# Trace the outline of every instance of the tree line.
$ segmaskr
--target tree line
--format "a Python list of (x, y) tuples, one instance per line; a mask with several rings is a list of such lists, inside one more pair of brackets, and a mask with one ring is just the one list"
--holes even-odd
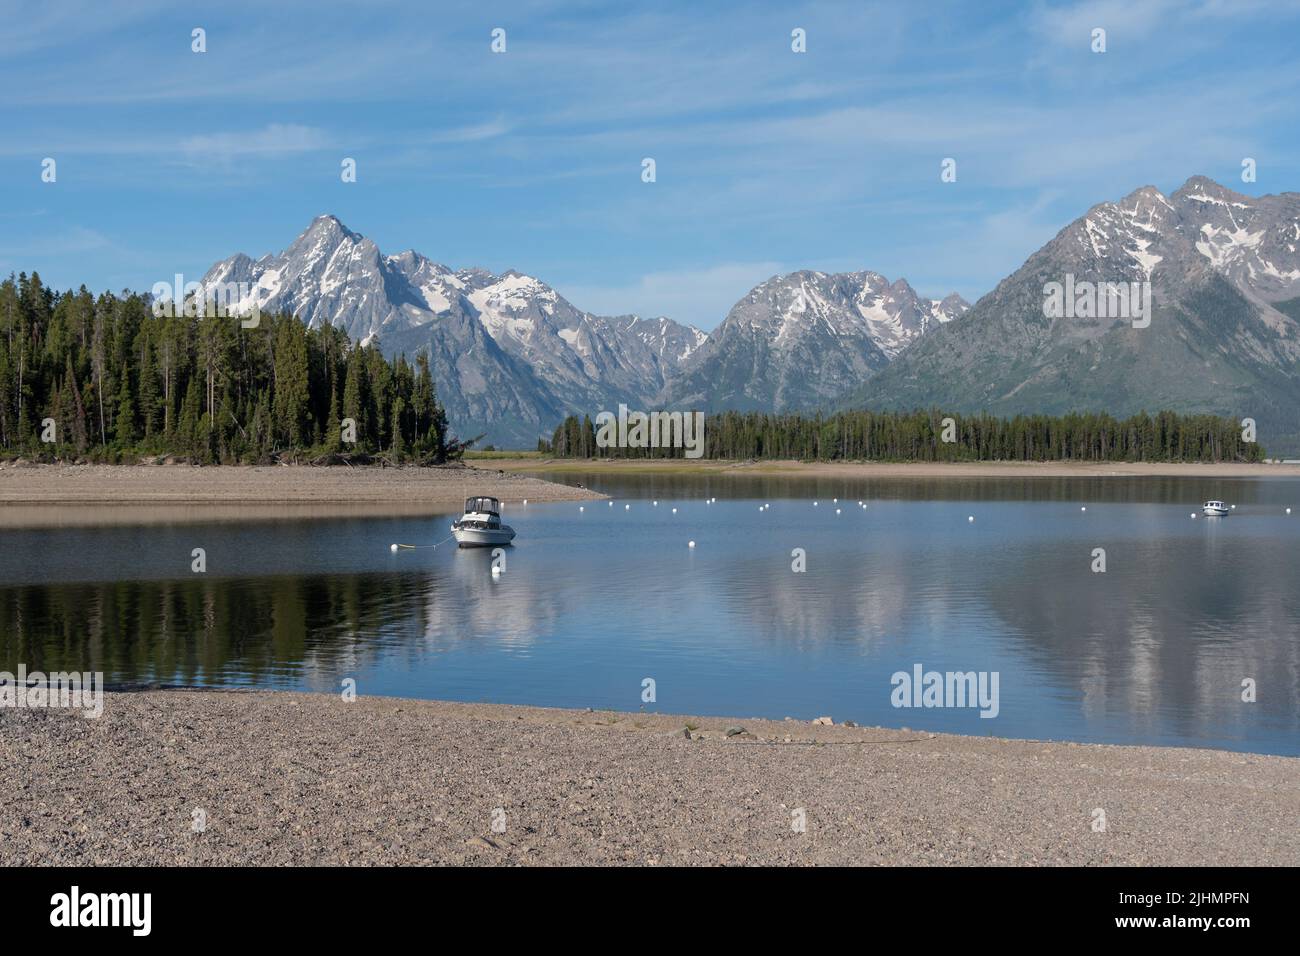
[(351, 342), (345, 332), (325, 323), (313, 330), (291, 314), (263, 315), (253, 328), (230, 316), (156, 316), (149, 298), (132, 293), (92, 295), (83, 285), (76, 293), (51, 291), (34, 272), (0, 282), (0, 456), (119, 462), (146, 456), (174, 456), (200, 463), (247, 463), (330, 459), (342, 455), (437, 464), (460, 454), (466, 445), (450, 435), (426, 357), (385, 359), (374, 341), (364, 346)]
[[(1062, 415), (1019, 415), (1005, 419), (987, 414), (961, 415), (932, 409), (903, 412), (854, 410), (822, 415), (723, 412), (705, 416), (703, 457), (716, 459), (868, 460), (921, 462), (986, 461), (1260, 462), (1266, 457), (1259, 443), (1244, 440), (1240, 422), (1214, 415), (1187, 415), (1164, 411), (1118, 419), (1106, 413), (1073, 413)], [(537, 450), (563, 458), (683, 458), (683, 448), (625, 448), (597, 446), (597, 431), (590, 417), (570, 416), (556, 428), (550, 440), (540, 440)]]

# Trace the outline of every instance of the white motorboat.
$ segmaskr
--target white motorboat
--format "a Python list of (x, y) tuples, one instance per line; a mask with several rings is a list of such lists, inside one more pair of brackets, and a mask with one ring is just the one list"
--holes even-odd
[(1222, 501), (1216, 500), (1209, 500), (1204, 503), (1203, 508), (1203, 514), (1207, 516), (1228, 516), (1230, 508)]
[(510, 544), (515, 535), (514, 529), (501, 523), (499, 499), (482, 496), (466, 498), (464, 515), (450, 526), (460, 548), (498, 546)]

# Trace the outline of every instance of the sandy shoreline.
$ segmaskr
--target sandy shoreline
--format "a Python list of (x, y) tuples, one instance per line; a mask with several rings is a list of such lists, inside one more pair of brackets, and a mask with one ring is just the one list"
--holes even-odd
[(508, 505), (527, 500), (537, 502), (583, 500), (605, 497), (588, 490), (498, 470), (494, 465), (429, 468), (229, 466), (195, 467), (184, 465), (53, 465), (0, 463), (0, 528), (87, 524), (144, 523), (193, 520), (251, 519), (262, 517), (336, 517), (342, 515), (423, 515), (462, 508), (465, 497), (476, 494), (494, 495)]
[(1251, 478), (1300, 477), (1300, 465), (1224, 464), (944, 463), (657, 461), (622, 461), (494, 457), (442, 468), (373, 467), (126, 465), (53, 465), (0, 462), (0, 528), (19, 528), (301, 518), (424, 516), (457, 510), (469, 494), (492, 494), (507, 504), (604, 499), (604, 494), (535, 476), (573, 477), (577, 475), (701, 475), (744, 478), (795, 478), (861, 480), (1090, 478), (1123, 477)]
[(502, 458), (492, 460), (492, 466), (509, 472), (629, 474), (642, 473), (674, 473), (687, 474), (869, 478), (1034, 478), (1135, 477), (1243, 478), (1300, 477), (1300, 465), (1227, 463), (1207, 464), (1194, 463), (978, 462), (929, 463), (766, 461), (667, 460), (645, 461), (535, 458)]
[[(0, 710), (0, 758), (6, 768), (6, 799), (0, 802), (0, 860), (8, 864), (837, 864), (1294, 865), (1300, 861), (1300, 759), (1189, 749), (1063, 744), (730, 718), (701, 718), (361, 697), (349, 704), (333, 693), (150, 691), (106, 695), (104, 717), (93, 721), (61, 711)], [(1106, 811), (1105, 833), (1091, 827), (1097, 807)], [(195, 809), (205, 813), (205, 831), (192, 830)], [(795, 832), (796, 811), (802, 809), (807, 830)]]

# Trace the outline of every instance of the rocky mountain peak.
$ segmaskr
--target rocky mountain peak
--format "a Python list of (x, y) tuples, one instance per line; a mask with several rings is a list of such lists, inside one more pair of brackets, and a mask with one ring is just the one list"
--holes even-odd
[(1201, 201), (1210, 200), (1237, 203), (1247, 207), (1254, 202), (1251, 197), (1232, 191), (1210, 178), (1202, 175), (1196, 175), (1191, 177), (1173, 193), (1171, 198), (1175, 200), (1205, 198)]
[(664, 396), (678, 406), (778, 410), (806, 410), (826, 406), (850, 388), (869, 378), (929, 329), (953, 319), (969, 306), (955, 293), (942, 300), (922, 300), (904, 278), (891, 281), (877, 272), (830, 273), (801, 270), (772, 277), (757, 285), (731, 309), (724, 321), (689, 356), (678, 373), (669, 377)]
[[(1098, 203), (1068, 225), (972, 308), (963, 320), (924, 338), (846, 400), (852, 405), (907, 408), (937, 405), (959, 411), (987, 410), (1000, 414), (1104, 410), (1120, 415), (1161, 408), (1251, 417), (1266, 425), (1279, 447), (1300, 446), (1300, 390), (1294, 374), (1300, 359), (1300, 194), (1245, 196), (1202, 176), (1194, 176), (1168, 196), (1147, 185), (1116, 201)], [(1138, 294), (1149, 299), (1149, 323), (1136, 325), (1131, 314), (1046, 315), (1043, 307), (1047, 282), (1066, 283), (1069, 276), (1077, 283), (1150, 283)]]

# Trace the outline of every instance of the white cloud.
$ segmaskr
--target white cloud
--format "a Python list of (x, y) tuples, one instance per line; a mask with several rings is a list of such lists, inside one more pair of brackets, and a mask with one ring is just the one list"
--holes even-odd
[(1058, 7), (1038, 6), (1032, 21), (1035, 32), (1044, 39), (1058, 46), (1087, 51), (1090, 46), (1092, 29), (1099, 28), (1106, 29), (1108, 43), (1122, 41), (1130, 45), (1143, 39), (1169, 21), (1169, 17), (1179, 15), (1172, 8), (1179, 5), (1171, 0), (1090, 0), (1072, 6)]
[(437, 131), (419, 141), (431, 143), (453, 143), (476, 142), (494, 138), (508, 134), (512, 127), (503, 118), (498, 118), (489, 122)]
[(239, 132), (220, 132), (192, 136), (180, 142), (180, 148), (193, 159), (226, 162), (242, 157), (255, 157), (274, 158), (324, 149), (331, 145), (330, 140), (322, 130), (301, 125), (272, 123), (258, 130)]
[(71, 226), (59, 234), (35, 237), (26, 236), (21, 243), (0, 247), (0, 256), (9, 257), (65, 255), (71, 253), (100, 252), (114, 247), (112, 242), (100, 232), (81, 226)]

